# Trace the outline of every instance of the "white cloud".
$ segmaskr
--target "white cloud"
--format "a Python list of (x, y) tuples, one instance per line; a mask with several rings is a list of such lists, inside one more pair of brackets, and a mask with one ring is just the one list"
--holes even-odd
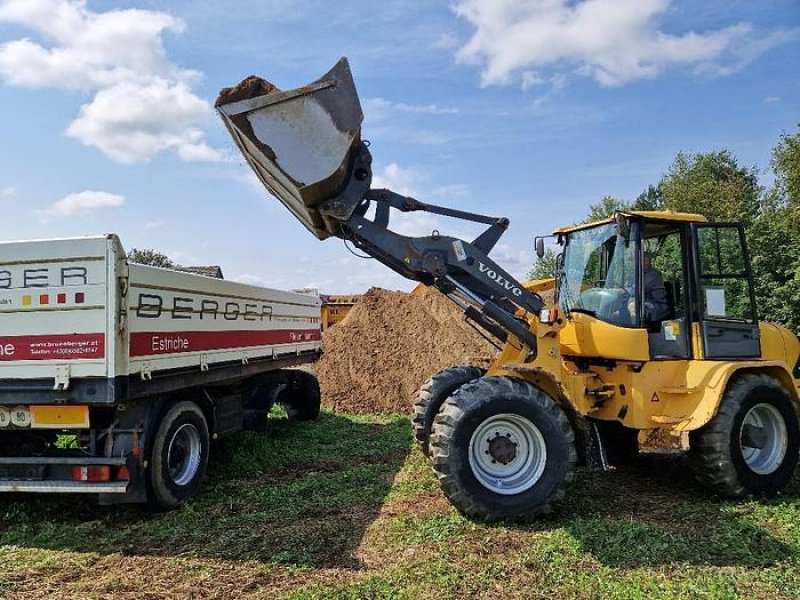
[(415, 196), (417, 193), (417, 186), (425, 180), (425, 177), (415, 170), (401, 167), (396, 163), (390, 163), (379, 173), (373, 174), (372, 188), (378, 189), (385, 188), (389, 189), (399, 194), (407, 196)]
[(223, 161), (221, 154), (207, 145), (200, 125), (211, 116), (211, 106), (193, 92), (191, 86), (200, 77), (198, 72), (177, 66), (168, 59), (163, 42), (164, 34), (180, 34), (186, 28), (182, 21), (163, 12), (134, 9), (95, 12), (88, 9), (86, 0), (0, 0), (0, 22), (27, 28), (42, 38), (42, 44), (23, 38), (0, 44), (0, 75), (8, 84), (20, 87), (77, 90), (94, 95), (81, 109), (78, 116), (67, 128), (67, 134), (121, 162), (144, 162), (167, 150), (173, 150), (185, 161)]
[(204, 152), (213, 151), (204, 143), (204, 133), (193, 125), (209, 113), (210, 109), (205, 102), (193, 94), (188, 86), (182, 82), (173, 83), (163, 80), (158, 80), (148, 84), (124, 82), (99, 91), (92, 102), (82, 107), (78, 116), (67, 129), (67, 134), (90, 146), (96, 147), (119, 162), (130, 163), (145, 161), (163, 150), (176, 149), (182, 158), (201, 156)]
[(124, 205), (125, 201), (123, 196), (106, 192), (86, 190), (81, 192), (73, 193), (57, 201), (46, 209), (35, 211), (41, 222), (46, 222), (56, 218), (61, 218), (77, 216), (86, 216), (103, 209), (118, 209)]
[[(419, 185), (423, 183), (426, 178), (415, 170), (401, 167), (395, 163), (390, 163), (379, 173), (373, 175), (372, 189), (387, 188), (398, 194), (405, 196), (418, 197), (419, 193)], [(439, 228), (439, 221), (432, 214), (423, 212), (401, 212), (393, 209), (390, 219), (390, 228), (401, 235), (412, 236), (430, 235), (433, 230)]]
[(17, 188), (12, 186), (7, 186), (9, 187), (0, 188), (0, 197), (7, 198), (15, 197), (18, 192)]
[(458, 114), (459, 110), (454, 107), (442, 107), (436, 104), (416, 105), (393, 102), (380, 97), (366, 99), (364, 102), (368, 112), (384, 113), (392, 111), (403, 113), (418, 114), (440, 115), (447, 114)]
[[(432, 187), (427, 186), (428, 177), (413, 169), (402, 167), (395, 163), (391, 163), (378, 173), (373, 176), (372, 189), (387, 188), (398, 194), (416, 198), (424, 202), (428, 199), (434, 199), (433, 204), (437, 201), (448, 200), (466, 197), (469, 193), (469, 187), (464, 184), (450, 184)], [(401, 235), (412, 236), (428, 236), (436, 229), (444, 234), (468, 238), (468, 234), (450, 229), (445, 230), (440, 218), (431, 213), (422, 211), (404, 212), (393, 210), (390, 217), (390, 228)], [(368, 218), (373, 217), (370, 212)]]
[(452, 51), (456, 50), (459, 44), (458, 36), (450, 32), (445, 32), (440, 35), (432, 45), (432, 49)]
[(461, 0), (454, 5), (455, 13), (475, 26), (474, 35), (457, 51), (457, 58), (463, 62), (482, 66), (482, 85), (507, 84), (517, 80), (527, 89), (540, 81), (538, 71), (547, 68), (560, 71), (573, 71), (591, 77), (603, 86), (618, 86), (639, 79), (652, 79), (672, 67), (690, 67), (698, 72), (725, 75), (741, 68), (775, 46), (797, 37), (799, 30), (773, 32), (766, 35), (757, 34), (749, 23), (739, 23), (722, 29), (698, 33), (671, 34), (660, 30), (656, 20), (670, 9), (672, 0), (465, 0)]
[(166, 223), (164, 220), (158, 220), (154, 221), (148, 222), (143, 226), (145, 230), (155, 229), (163, 227)]
[(524, 250), (515, 249), (504, 243), (498, 243), (491, 252), (490, 255), (498, 264), (512, 275), (518, 279), (524, 279), (531, 268), (534, 262), (532, 253)]
[(430, 117), (442, 117), (459, 114), (459, 108), (451, 106), (442, 106), (435, 104), (410, 104), (392, 101), (379, 97), (374, 97), (363, 100), (365, 116), (368, 123), (367, 128), (373, 141), (380, 140), (386, 143), (430, 146), (448, 144), (451, 140), (450, 136), (444, 132), (433, 129), (429, 126), (420, 126), (418, 121), (423, 120), (426, 124), (430, 122)]

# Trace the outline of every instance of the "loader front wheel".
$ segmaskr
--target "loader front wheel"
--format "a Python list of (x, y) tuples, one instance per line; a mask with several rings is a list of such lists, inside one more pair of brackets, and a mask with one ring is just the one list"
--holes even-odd
[(469, 366), (456, 366), (444, 369), (436, 373), (424, 384), (420, 388), (414, 398), (414, 412), (412, 424), (415, 438), (426, 456), (430, 456), (429, 441), (432, 427), (436, 416), (445, 400), (457, 389), (463, 385), (481, 377), (485, 374), (485, 370), (477, 367)]
[(464, 515), (488, 521), (525, 518), (548, 512), (552, 504), (563, 498), (567, 484), (571, 481), (577, 457), (573, 430), (564, 412), (551, 397), (529, 383), (505, 377), (485, 377), (459, 387), (447, 400), (435, 419), (435, 426), (431, 436), (431, 459), (442, 490), (453, 505)]
[(797, 466), (800, 449), (800, 426), (794, 402), (784, 388), (771, 377), (761, 374), (744, 374), (728, 386), (716, 416), (702, 428), (690, 433), (690, 463), (699, 482), (720, 494), (729, 497), (743, 497), (748, 495), (773, 496), (789, 483)]

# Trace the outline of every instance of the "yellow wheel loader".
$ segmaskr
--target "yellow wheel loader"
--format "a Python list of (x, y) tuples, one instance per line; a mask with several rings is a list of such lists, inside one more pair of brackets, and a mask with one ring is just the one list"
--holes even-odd
[[(467, 317), (505, 344), (487, 371), (459, 366), (438, 373), (418, 392), (414, 423), (416, 437), (428, 454), (445, 496), (465, 515), (486, 520), (526, 517), (541, 513), (563, 497), (577, 463), (603, 466), (636, 453), (637, 432), (654, 430), (690, 437), (690, 463), (699, 481), (723, 496), (774, 495), (790, 481), (799, 458), (800, 339), (785, 328), (758, 321), (749, 259), (741, 224), (708, 222), (703, 216), (665, 212), (623, 212), (603, 221), (558, 229), (553, 233), (562, 250), (558, 261), (555, 304), (546, 306), (534, 285), (522, 285), (488, 256), (509, 220), (436, 206), (383, 189), (372, 189), (371, 153), (361, 137), (362, 112), (347, 61), (343, 59), (324, 77), (304, 87), (283, 91), (262, 80), (250, 79), (221, 93), (216, 106), (233, 139), (260, 180), (317, 238), (338, 237), (408, 278), (437, 288), (460, 306)], [(485, 224), (488, 228), (472, 242), (439, 234), (407, 238), (388, 228), (392, 211), (421, 211)]]

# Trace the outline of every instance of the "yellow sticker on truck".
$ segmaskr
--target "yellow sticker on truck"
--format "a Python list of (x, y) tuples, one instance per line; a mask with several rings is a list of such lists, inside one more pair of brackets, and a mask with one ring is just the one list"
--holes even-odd
[(75, 405), (73, 406), (30, 406), (31, 422), (31, 428), (89, 428), (89, 407), (84, 405)]

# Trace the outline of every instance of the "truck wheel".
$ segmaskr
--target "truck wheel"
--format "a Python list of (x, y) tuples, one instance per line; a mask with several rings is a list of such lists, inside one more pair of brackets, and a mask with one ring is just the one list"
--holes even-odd
[(209, 450), (209, 434), (206, 420), (198, 405), (188, 401), (182, 401), (171, 406), (163, 416), (158, 426), (150, 453), (148, 474), (149, 500), (156, 509), (167, 510), (174, 509), (195, 494), (199, 487), (207, 467)]
[(321, 398), (319, 382), (312, 373), (301, 370), (296, 370), (291, 373), (290, 381), (278, 396), (277, 401), (286, 409), (289, 419), (301, 421), (316, 420), (320, 412), (321, 404)]
[(435, 419), (435, 426), (431, 436), (431, 459), (441, 487), (450, 502), (464, 515), (488, 521), (526, 517), (549, 511), (550, 505), (564, 496), (566, 486), (572, 478), (577, 457), (574, 432), (564, 412), (547, 394), (528, 383), (505, 377), (484, 377), (461, 387), (448, 398)]
[(412, 424), (415, 438), (425, 455), (429, 457), (429, 440), (435, 417), (445, 400), (457, 389), (463, 385), (484, 375), (486, 371), (477, 367), (467, 366), (455, 366), (437, 372), (424, 384), (420, 388), (415, 395), (413, 408), (414, 412)]
[(750, 494), (773, 496), (789, 482), (797, 465), (800, 448), (800, 427), (794, 402), (785, 389), (771, 377), (758, 374), (745, 374), (730, 384), (724, 395), (716, 416), (705, 426), (690, 433), (690, 463), (697, 479), (700, 483), (722, 495), (730, 497), (742, 497)]

